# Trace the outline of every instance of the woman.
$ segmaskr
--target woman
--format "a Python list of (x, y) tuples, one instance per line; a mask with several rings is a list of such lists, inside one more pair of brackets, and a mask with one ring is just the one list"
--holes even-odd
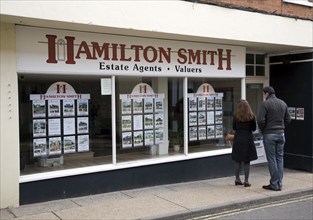
[[(257, 155), (252, 132), (256, 130), (256, 120), (254, 115), (249, 104), (246, 100), (239, 100), (236, 107), (236, 111), (233, 120), (233, 130), (235, 131), (235, 135), (233, 144), (232, 155), (232, 159), (236, 162), (235, 173), (235, 185), (243, 185), (246, 187), (250, 187), (251, 185), (248, 180), (249, 180), (250, 165), (250, 161), (257, 159)], [(245, 179), (243, 184), (241, 180), (239, 175), (242, 163), (244, 168), (244, 173)]]

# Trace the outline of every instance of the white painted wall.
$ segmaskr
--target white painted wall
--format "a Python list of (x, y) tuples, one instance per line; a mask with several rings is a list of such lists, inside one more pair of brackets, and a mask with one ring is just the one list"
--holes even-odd
[[(242, 42), (258, 42), (282, 45), (291, 45), (305, 47), (313, 47), (313, 21), (303, 20), (263, 14), (219, 7), (176, 0), (160, 1), (153, 1), (151, 0), (141, 1), (46, 1), (1, 1), (1, 15), (18, 16), (37, 19), (44, 19), (46, 23), (50, 21), (69, 22), (61, 25), (80, 24), (88, 25), (86, 29), (99, 31), (99, 27), (108, 27), (145, 31), (156, 33), (166, 33), (189, 36), (203, 37), (218, 40), (228, 40)], [(36, 24), (26, 19), (20, 18), (19, 23), (24, 24)]]
[(1, 104), (0, 113), (0, 120), (1, 124), (0, 129), (0, 208), (5, 208), (11, 206), (19, 206), (19, 177), (20, 173), (19, 168), (19, 130), (18, 107), (18, 89), (16, 67), (15, 36), (15, 29), (14, 25), (10, 24), (1, 23), (0, 64), (0, 90), (1, 88), (0, 99)]

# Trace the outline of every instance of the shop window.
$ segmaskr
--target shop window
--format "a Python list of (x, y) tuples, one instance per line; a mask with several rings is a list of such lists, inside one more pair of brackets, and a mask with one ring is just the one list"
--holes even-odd
[(252, 54), (248, 53), (247, 55), (246, 53), (246, 76), (265, 76), (265, 55), (261, 54)]
[(20, 75), (19, 80), (20, 132), (20, 142), (21, 168), (21, 175), (76, 168), (104, 164), (112, 164), (111, 122), (111, 96), (101, 95), (100, 81), (100, 77), (58, 76)]
[[(184, 107), (184, 78), (148, 77), (133, 77), (119, 76), (115, 77), (116, 143), (112, 144), (111, 95), (101, 95), (101, 87), (100, 80), (105, 77), (89, 76), (57, 76), (19, 75), (20, 120), (20, 149), (21, 161), (27, 165), (20, 170), (22, 175), (108, 164), (113, 164), (112, 158), (116, 158), (116, 163), (146, 160), (181, 155), (231, 148), (230, 143), (225, 141), (225, 134), (232, 129), (232, 120), (234, 112), (234, 105), (241, 95), (241, 79), (220, 79), (188, 78), (187, 111)], [(189, 119), (184, 123), (184, 115)], [(188, 143), (183, 143), (186, 135)], [(187, 126), (187, 134), (183, 131)], [(189, 147), (186, 152), (185, 146)]]
[(168, 103), (169, 107), (168, 111), (169, 119), (168, 125), (169, 131), (169, 141), (170, 149), (174, 152), (182, 152), (184, 151), (183, 146), (184, 148), (184, 116), (183, 97), (183, 79), (181, 78), (169, 78), (168, 81), (168, 93), (169, 101)]
[(168, 95), (168, 87), (167, 78), (121, 77), (116, 77), (116, 101), (117, 105), (116, 116), (117, 135), (116, 152), (117, 163), (131, 161), (135, 161), (152, 158), (156, 158), (180, 154), (184, 151), (174, 151), (169, 144), (169, 135), (168, 124), (171, 119), (168, 113), (168, 103), (171, 99)]
[(225, 141), (225, 134), (232, 129), (232, 123), (235, 105), (236, 101), (240, 99), (240, 80), (199, 79), (188, 79), (188, 123), (188, 152), (191, 153), (201, 152), (231, 148), (230, 143)]
[[(116, 82), (116, 101), (117, 105), (116, 116), (117, 134), (116, 141), (117, 163), (169, 156), (183, 155), (185, 151), (184, 146), (184, 135), (187, 135), (188, 154), (218, 150), (231, 148), (230, 143), (225, 141), (225, 134), (232, 129), (232, 122), (234, 111), (234, 103), (240, 98), (241, 80), (201, 79), (197, 78), (193, 79), (188, 79), (188, 107), (186, 112), (184, 112), (184, 95), (183, 78), (149, 78), (127, 77), (117, 77)], [(187, 114), (188, 118), (187, 124), (188, 130), (187, 134), (184, 133), (184, 115)], [(156, 101), (161, 102), (162, 110), (156, 112)], [(204, 91), (203, 88), (208, 88), (209, 84), (215, 91)], [(150, 89), (152, 93), (144, 95), (146, 86)], [(158, 150), (154, 152), (153, 148), (155, 144)], [(159, 118), (161, 123), (157, 122)]]

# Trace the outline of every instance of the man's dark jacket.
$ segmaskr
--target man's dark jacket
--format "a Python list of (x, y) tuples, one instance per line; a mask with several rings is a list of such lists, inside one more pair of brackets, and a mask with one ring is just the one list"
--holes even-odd
[(270, 94), (266, 99), (261, 105), (258, 116), (257, 117), (257, 122), (259, 127), (262, 132), (262, 134), (277, 133), (283, 133), (285, 128), (287, 124), (289, 124), (291, 120), (289, 113), (287, 104), (282, 100), (277, 98), (274, 94)]

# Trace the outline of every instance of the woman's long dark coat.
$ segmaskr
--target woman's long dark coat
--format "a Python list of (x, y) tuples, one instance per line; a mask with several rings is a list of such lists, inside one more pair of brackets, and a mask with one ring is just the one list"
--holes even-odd
[(258, 158), (257, 156), (256, 149), (254, 142), (253, 134), (252, 132), (256, 130), (256, 121), (255, 117), (251, 120), (247, 122), (241, 122), (237, 121), (234, 116), (233, 125), (233, 130), (235, 130), (235, 136), (233, 144), (232, 155), (232, 159), (238, 162), (249, 162)]

